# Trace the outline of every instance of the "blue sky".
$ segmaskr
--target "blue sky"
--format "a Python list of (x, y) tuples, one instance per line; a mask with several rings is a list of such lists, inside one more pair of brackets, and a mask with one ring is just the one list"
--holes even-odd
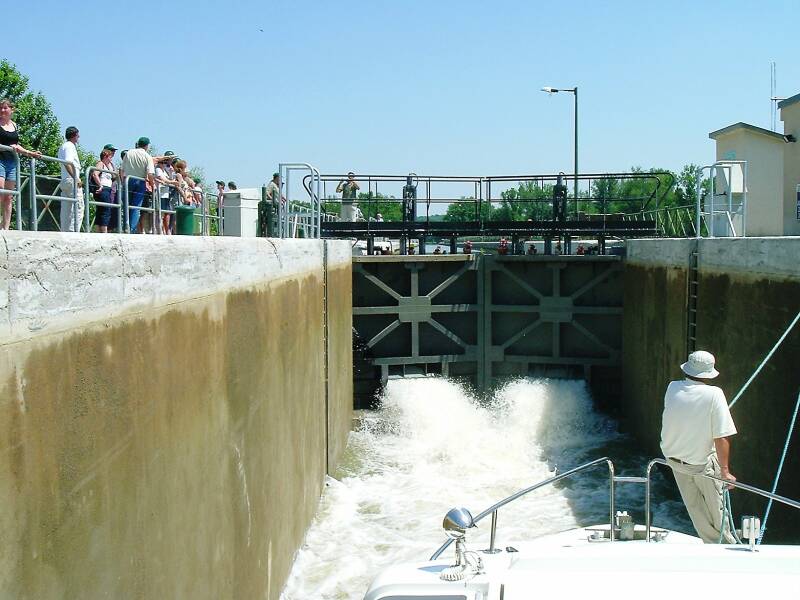
[(579, 86), (581, 172), (616, 172), (637, 165), (678, 169), (687, 162), (707, 163), (714, 158), (708, 132), (741, 120), (769, 128), (770, 60), (777, 63), (779, 96), (800, 93), (800, 2), (470, 2), (466, 1), (270, 2), (68, 3), (38, 0), (35, 11), (16, 4), (3, 32), (3, 55), (30, 77), (30, 85), (48, 96), (62, 124), (80, 127), (83, 146), (96, 152), (107, 142), (128, 148), (141, 135), (148, 135), (160, 150), (171, 149), (205, 169), (208, 179), (236, 180), (242, 187), (265, 182), (280, 161), (309, 161), (325, 172), (419, 173), (473, 175), (570, 172), (572, 168), (573, 102), (571, 94), (546, 95), (541, 86)]

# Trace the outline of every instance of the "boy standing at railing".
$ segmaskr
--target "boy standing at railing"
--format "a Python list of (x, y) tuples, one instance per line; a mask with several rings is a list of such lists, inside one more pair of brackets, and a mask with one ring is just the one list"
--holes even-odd
[[(79, 137), (79, 130), (73, 126), (68, 126), (65, 132), (65, 141), (58, 150), (57, 158), (66, 162), (61, 164), (61, 181), (59, 185), (59, 195), (66, 198), (60, 202), (60, 227), (62, 232), (79, 232), (84, 214), (84, 197), (80, 173), (80, 161), (76, 147)], [(75, 203), (66, 199), (76, 197)]]

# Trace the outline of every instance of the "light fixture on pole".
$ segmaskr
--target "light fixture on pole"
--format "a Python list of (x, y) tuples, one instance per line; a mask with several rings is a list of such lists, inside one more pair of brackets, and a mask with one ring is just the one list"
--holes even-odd
[(577, 218), (578, 194), (578, 87), (570, 88), (555, 88), (550, 86), (541, 88), (541, 91), (551, 94), (562, 92), (565, 92), (574, 94), (574, 192), (576, 211), (576, 216)]

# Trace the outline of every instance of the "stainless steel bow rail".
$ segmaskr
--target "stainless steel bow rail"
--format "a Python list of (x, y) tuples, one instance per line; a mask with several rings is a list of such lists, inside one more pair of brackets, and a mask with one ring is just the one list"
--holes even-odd
[[(800, 502), (753, 486), (736, 481), (732, 482), (724, 479), (709, 475), (702, 474), (696, 476), (701, 476), (727, 485), (733, 488), (740, 489), (747, 491), (786, 505), (796, 509), (800, 509)], [(673, 468), (665, 459), (655, 458), (648, 463), (644, 482), (646, 486), (645, 500), (646, 540), (650, 541), (651, 518), (650, 513), (650, 491), (651, 487), (650, 478), (651, 471), (654, 465), (658, 464)]]
[[(607, 457), (603, 457), (569, 470), (517, 492), (498, 502), (480, 513), (473, 519), (476, 524), (488, 515), (492, 514), (492, 521), (490, 539), (490, 547), (487, 552), (492, 553), (496, 552), (496, 539), (497, 511), (506, 505), (536, 490), (549, 485), (578, 473), (605, 463), (609, 472), (610, 500), (609, 521), (612, 525), (611, 530), (611, 539), (614, 539), (613, 523), (614, 509), (614, 488), (615, 480), (622, 479), (614, 477), (614, 467), (612, 461)], [(436, 560), (449, 546), (453, 540), (449, 539), (431, 556), (430, 560)]]
[[(615, 511), (615, 484), (644, 484), (646, 489), (645, 498), (646, 527), (645, 536), (646, 543), (651, 541), (651, 521), (650, 510), (651, 472), (654, 465), (658, 464), (673, 468), (665, 459), (657, 458), (653, 459), (647, 464), (646, 477), (616, 476), (613, 463), (609, 457), (603, 457), (584, 464), (554, 476), (515, 493), (494, 504), (477, 515), (473, 520), (477, 523), (487, 516), (491, 515), (490, 547), (484, 552), (491, 553), (498, 552), (496, 545), (497, 518), (499, 509), (524, 496), (536, 490), (600, 465), (606, 464), (609, 472), (609, 538), (611, 542), (615, 541), (614, 515)], [(739, 482), (732, 482), (709, 475), (700, 474), (700, 476), (729, 485), (773, 500), (800, 510), (800, 502)], [(449, 547), (453, 540), (448, 538), (431, 556), (429, 560), (436, 560)]]

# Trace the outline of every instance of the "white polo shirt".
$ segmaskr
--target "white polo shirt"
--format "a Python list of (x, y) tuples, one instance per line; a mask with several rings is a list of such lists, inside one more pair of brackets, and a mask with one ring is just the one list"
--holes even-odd
[(665, 394), (661, 438), (661, 448), (665, 457), (678, 459), (693, 465), (704, 465), (714, 450), (714, 439), (730, 436), (737, 433), (723, 391), (718, 387), (686, 379), (679, 381), (671, 381)]
[[(60, 147), (57, 154), (57, 158), (65, 161), (70, 162), (74, 165), (77, 177), (80, 177), (80, 161), (76, 146), (72, 141), (65, 141)], [(61, 171), (61, 180), (64, 181), (72, 179), (63, 163), (60, 165)]]

